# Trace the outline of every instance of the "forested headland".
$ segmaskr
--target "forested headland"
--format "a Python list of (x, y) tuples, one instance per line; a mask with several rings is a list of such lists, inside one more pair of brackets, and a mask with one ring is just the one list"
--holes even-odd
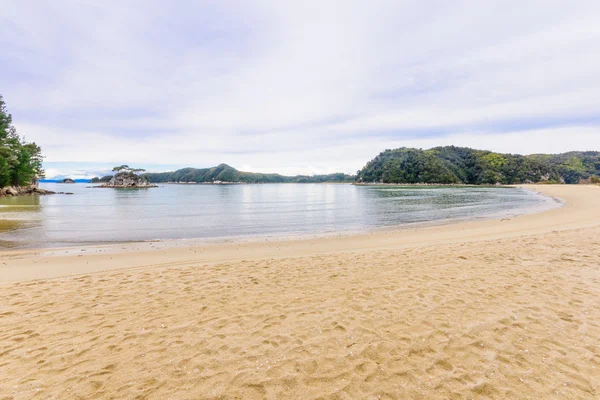
[[(287, 176), (274, 173), (269, 174), (240, 171), (226, 164), (222, 164), (211, 168), (185, 168), (169, 172), (140, 174), (152, 183), (355, 183), (443, 184), (489, 185), (502, 184), (541, 183), (559, 184), (600, 183), (600, 152), (571, 152), (560, 154), (540, 154), (528, 155), (506, 154), (455, 146), (444, 146), (426, 150), (413, 148), (401, 148), (393, 150), (386, 150), (367, 163), (355, 176), (341, 173), (309, 176), (305, 175)], [(109, 175), (101, 178), (93, 178), (92, 183), (108, 182), (113, 176)]]
[(456, 184), (483, 185), (533, 183), (562, 183), (573, 184), (590, 182), (600, 184), (600, 152), (571, 152), (560, 154), (541, 154), (527, 155), (505, 154), (462, 147), (446, 146), (425, 150), (405, 147), (393, 150), (386, 150), (367, 163), (357, 174), (356, 180), (361, 183)]
[(39, 177), (43, 177), (44, 173), (42, 166), (41, 148), (34, 143), (27, 142), (17, 134), (16, 128), (12, 125), (12, 116), (8, 112), (4, 101), (2, 95), (0, 95), (0, 188), (11, 186), (20, 187), (31, 185)]
[[(351, 183), (466, 184), (470, 185), (536, 183), (600, 183), (600, 152), (593, 151), (556, 154), (538, 154), (528, 155), (506, 154), (455, 146), (444, 146), (426, 150), (406, 147), (382, 152), (358, 171), (356, 176), (340, 173), (309, 176), (305, 175), (287, 176), (275, 173), (267, 174), (240, 171), (226, 164), (210, 168), (185, 168), (170, 172), (140, 174), (151, 183), (175, 182), (180, 183)], [(28, 142), (18, 134), (1, 95), (0, 96), (0, 188), (29, 186), (44, 175), (41, 150), (36, 143)], [(108, 182), (113, 176), (106, 176), (101, 178), (94, 178), (92, 182)]]
[[(151, 183), (226, 183), (328, 183), (349, 183), (354, 182), (355, 178), (354, 176), (341, 173), (309, 176), (304, 175), (290, 176), (286, 176), (278, 174), (269, 174), (248, 172), (240, 171), (226, 164), (221, 164), (215, 167), (198, 169), (196, 168), (185, 168), (170, 172), (152, 173), (145, 173), (141, 175), (147, 179)], [(100, 183), (109, 181), (112, 176), (107, 176), (100, 178), (94, 178), (91, 183)]]

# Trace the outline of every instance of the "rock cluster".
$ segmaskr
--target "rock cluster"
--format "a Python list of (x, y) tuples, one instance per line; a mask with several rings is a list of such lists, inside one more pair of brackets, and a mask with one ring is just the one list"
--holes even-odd
[(55, 194), (56, 192), (51, 191), (39, 188), (33, 185), (29, 186), (17, 187), (13, 186), (2, 188), (0, 188), (0, 197), (10, 196), (33, 195), (33, 194), (42, 195)]
[(134, 173), (129, 171), (121, 172), (114, 175), (109, 182), (95, 187), (106, 188), (146, 188), (157, 187), (157, 185), (151, 184), (144, 176), (138, 175)]

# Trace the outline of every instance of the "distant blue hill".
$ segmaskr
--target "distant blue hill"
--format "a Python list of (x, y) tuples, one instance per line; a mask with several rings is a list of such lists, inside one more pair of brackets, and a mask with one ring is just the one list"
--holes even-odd
[[(38, 182), (42, 183), (60, 183), (64, 180), (62, 179), (43, 179)], [(75, 179), (73, 180), (77, 183), (90, 183), (91, 180), (89, 179)]]

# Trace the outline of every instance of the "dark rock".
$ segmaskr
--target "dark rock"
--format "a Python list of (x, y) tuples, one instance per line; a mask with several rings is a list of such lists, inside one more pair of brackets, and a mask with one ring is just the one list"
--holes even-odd
[(41, 189), (33, 185), (29, 186), (0, 188), (0, 197), (5, 196), (16, 196), (37, 194), (38, 195), (44, 195), (55, 194), (55, 192), (49, 190)]
[(95, 187), (108, 188), (150, 188), (158, 186), (150, 183), (145, 177), (141, 176), (129, 171), (121, 172), (116, 174), (111, 178), (109, 182)]
[(64, 178), (66, 179), (63, 179), (61, 183), (70, 184), (74, 184), (76, 183), (73, 179), (69, 178)]

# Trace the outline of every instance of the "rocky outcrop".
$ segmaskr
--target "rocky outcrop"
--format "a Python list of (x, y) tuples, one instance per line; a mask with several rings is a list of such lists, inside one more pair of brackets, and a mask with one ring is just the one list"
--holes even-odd
[(66, 184), (73, 184), (77, 183), (72, 179), (70, 178), (67, 178), (63, 179), (61, 183)]
[(121, 172), (114, 175), (109, 182), (95, 187), (104, 188), (149, 188), (156, 187), (158, 186), (150, 183), (145, 177), (141, 176), (129, 171)]
[(31, 185), (32, 186), (14, 187), (10, 187), (0, 188), (0, 197), (14, 196), (31, 195), (41, 195), (56, 194), (56, 192), (38, 188), (37, 186)]

